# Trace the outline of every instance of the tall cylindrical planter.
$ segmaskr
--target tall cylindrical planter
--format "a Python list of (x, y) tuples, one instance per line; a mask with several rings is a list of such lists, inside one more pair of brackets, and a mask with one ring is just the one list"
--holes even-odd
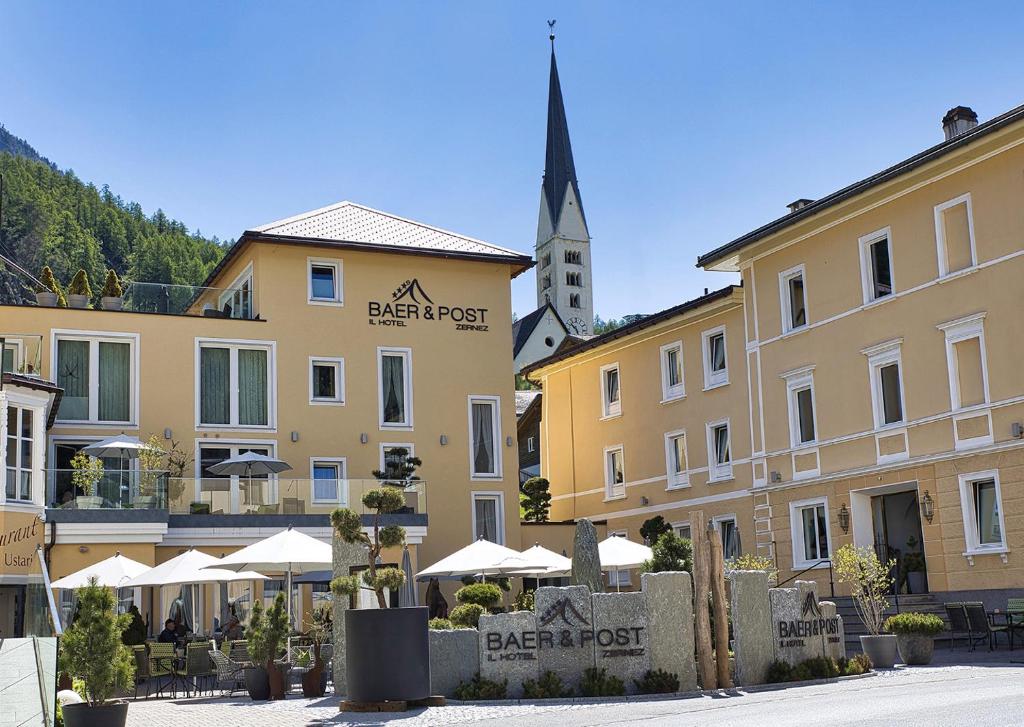
[(897, 643), (896, 636), (891, 634), (884, 634), (880, 635), (860, 635), (862, 650), (870, 659), (874, 668), (890, 669), (894, 667), (897, 657)]
[(428, 609), (424, 607), (386, 609), (349, 609), (345, 611), (347, 699), (354, 702), (411, 701), (425, 699), (430, 696)]
[(86, 703), (72, 704), (67, 704), (62, 707), (63, 720), (65, 727), (124, 727), (127, 717), (128, 703), (124, 701), (118, 701), (96, 706), (90, 706)]
[(268, 671), (261, 667), (253, 667), (244, 669), (244, 678), (247, 691), (251, 699), (255, 701), (264, 701), (270, 699), (270, 683)]
[(934, 638), (929, 635), (906, 633), (896, 635), (899, 655), (902, 662), (909, 665), (928, 665), (933, 658)]

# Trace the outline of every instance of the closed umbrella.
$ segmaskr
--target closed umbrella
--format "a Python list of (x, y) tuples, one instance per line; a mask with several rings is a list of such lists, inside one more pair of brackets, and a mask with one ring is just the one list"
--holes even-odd
[[(126, 435), (122, 432), (121, 434), (101, 440), (86, 446), (81, 450), (88, 455), (96, 458), (109, 457), (115, 457), (132, 460), (139, 457), (143, 451), (151, 450), (163, 454), (162, 450), (141, 441), (138, 437)], [(119, 476), (119, 490), (123, 491), (126, 487), (123, 480), (123, 468)]]
[(118, 550), (115, 555), (79, 570), (52, 583), (51, 587), (57, 589), (76, 589), (88, 585), (90, 579), (96, 577), (98, 585), (113, 588), (121, 588), (126, 587), (126, 582), (150, 569), (150, 566), (123, 556)]
[(401, 569), (405, 577), (403, 585), (399, 593), (399, 607), (413, 607), (417, 605), (417, 597), (415, 584), (413, 577), (410, 553), (406, 546), (403, 550)]
[(415, 576), (419, 581), (435, 577), (447, 578), (468, 575), (511, 575), (533, 568), (544, 568), (543, 564), (530, 560), (522, 554), (512, 549), (491, 542), (481, 538), (420, 572)]
[[(638, 568), (646, 561), (653, 557), (652, 549), (644, 545), (633, 542), (622, 536), (610, 536), (598, 544), (599, 557), (602, 569), (615, 571), (617, 576), (617, 572), (622, 569)], [(620, 587), (616, 576), (616, 578), (617, 591)]]

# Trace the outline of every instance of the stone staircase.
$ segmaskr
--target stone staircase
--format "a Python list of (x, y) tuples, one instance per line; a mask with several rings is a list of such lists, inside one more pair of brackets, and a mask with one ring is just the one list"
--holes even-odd
[[(837, 611), (843, 620), (847, 654), (851, 655), (862, 652), (859, 637), (868, 633), (857, 612), (851, 596), (837, 596), (831, 599), (823, 595), (822, 600), (830, 600), (836, 603)], [(948, 623), (943, 604), (935, 599), (932, 594), (922, 594), (918, 595), (902, 594), (897, 598), (890, 597), (891, 606), (885, 613), (886, 617), (903, 612), (911, 612), (930, 613), (941, 617), (948, 628)], [(949, 639), (948, 631), (936, 636), (937, 640)]]

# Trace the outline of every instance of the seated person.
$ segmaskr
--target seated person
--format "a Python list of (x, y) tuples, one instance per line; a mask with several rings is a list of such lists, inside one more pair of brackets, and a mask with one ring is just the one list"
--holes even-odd
[(176, 643), (178, 638), (177, 631), (177, 625), (173, 619), (166, 619), (164, 629), (158, 636), (157, 641), (161, 643)]
[(239, 640), (243, 639), (243, 629), (237, 617), (233, 614), (232, 614), (223, 631), (224, 638), (230, 641)]

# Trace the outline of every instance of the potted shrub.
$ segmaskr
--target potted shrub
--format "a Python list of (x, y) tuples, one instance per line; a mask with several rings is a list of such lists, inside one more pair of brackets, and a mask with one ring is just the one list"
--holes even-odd
[(289, 630), (284, 592), (279, 592), (270, 608), (264, 609), (261, 602), (257, 600), (253, 605), (247, 635), (247, 648), (252, 666), (245, 669), (244, 675), (247, 690), (252, 700), (283, 699), (288, 676), (277, 661), (282, 652), (282, 644)]
[(117, 691), (128, 689), (133, 682), (135, 665), (131, 650), (122, 643), (122, 634), (131, 622), (131, 615), (116, 615), (113, 590), (99, 585), (94, 577), (86, 587), (77, 590), (78, 604), (78, 617), (70, 627), (65, 630), (60, 640), (59, 655), (60, 670), (82, 679), (84, 686), (81, 696), (86, 700), (80, 704), (66, 704), (62, 710), (65, 727), (122, 727), (126, 723), (128, 704), (126, 700), (110, 700)]
[(87, 308), (92, 296), (92, 292), (88, 277), (84, 269), (79, 269), (75, 274), (69, 285), (67, 293), (67, 300), (70, 307), (75, 308)]
[(123, 305), (123, 289), (116, 273), (113, 269), (108, 269), (101, 295), (101, 305), (104, 310), (113, 310), (118, 311), (122, 309)]
[(885, 631), (895, 635), (901, 661), (909, 665), (926, 665), (932, 661), (935, 636), (943, 631), (945, 627), (943, 620), (936, 615), (913, 612), (906, 612), (889, 617), (884, 624)]
[(915, 594), (925, 593), (926, 589), (925, 571), (926, 567), (924, 555), (918, 548), (919, 542), (916, 537), (910, 536), (906, 543), (906, 550), (902, 557), (902, 569), (908, 593)]
[(83, 451), (78, 451), (71, 460), (72, 469), (72, 482), (75, 487), (81, 490), (84, 494), (76, 497), (76, 507), (82, 509), (93, 509), (102, 508), (103, 498), (96, 495), (97, 484), (104, 474), (104, 467), (101, 460), (87, 454)]
[(36, 299), (38, 305), (46, 307), (55, 307), (61, 304), (66, 305), (60, 285), (49, 266), (44, 266), (41, 271), (40, 276), (40, 281), (42, 285), (36, 287)]
[(411, 701), (426, 699), (430, 694), (428, 607), (388, 608), (384, 589), (399, 590), (405, 582), (404, 572), (395, 567), (379, 568), (377, 560), (385, 548), (397, 548), (404, 544), (405, 530), (399, 525), (381, 525), (383, 515), (401, 510), (405, 505), (403, 493), (405, 481), (400, 479), (396, 486), (389, 484), (395, 478), (380, 478), (381, 487), (367, 491), (362, 498), (363, 507), (373, 512), (371, 534), (365, 532), (359, 515), (347, 507), (336, 509), (330, 516), (336, 536), (351, 544), (359, 544), (367, 549), (368, 567), (361, 575), (339, 576), (331, 582), (332, 593), (342, 596), (357, 596), (364, 586), (375, 592), (378, 609), (345, 609), (347, 697), (354, 702)]
[(849, 585), (856, 609), (869, 634), (860, 636), (863, 651), (877, 668), (893, 668), (897, 657), (896, 636), (882, 633), (884, 613), (889, 606), (888, 594), (893, 584), (890, 574), (895, 566), (895, 560), (882, 564), (872, 548), (846, 544), (835, 553), (833, 564), (837, 580)]
[(307, 622), (308, 627), (307, 636), (312, 640), (312, 668), (302, 675), (302, 690), (304, 696), (310, 698), (321, 697), (325, 694), (328, 676), (322, 656), (322, 645), (332, 637), (333, 629), (332, 606), (325, 604), (314, 609), (311, 615), (311, 620)]

